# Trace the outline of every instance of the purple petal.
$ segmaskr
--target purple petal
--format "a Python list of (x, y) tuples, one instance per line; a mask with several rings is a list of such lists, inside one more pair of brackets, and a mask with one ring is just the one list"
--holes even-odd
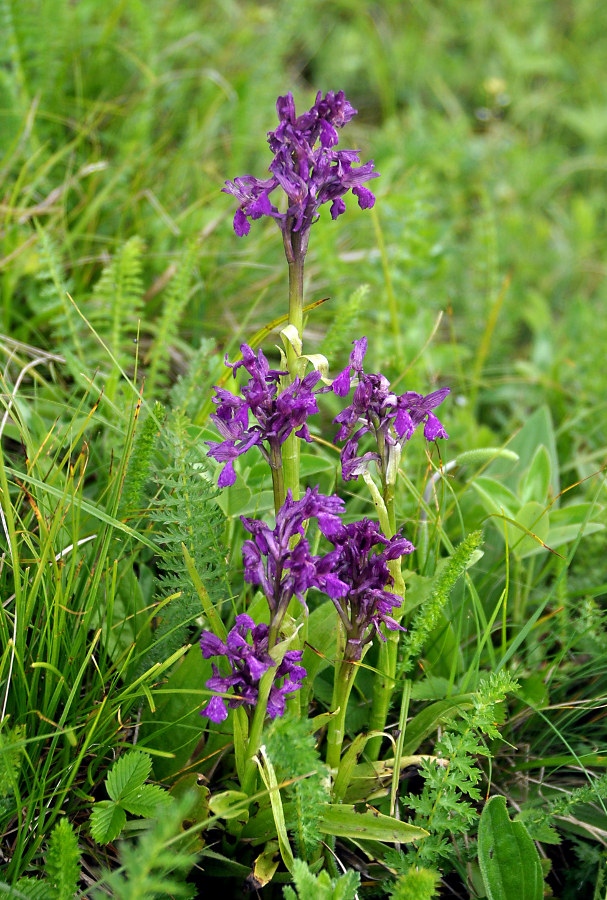
[(337, 396), (344, 397), (349, 393), (351, 384), (351, 367), (347, 366), (333, 381), (332, 386), (332, 390)]
[(346, 205), (342, 198), (336, 198), (333, 202), (330, 209), (331, 216), (333, 220), (336, 220), (340, 215), (344, 213), (346, 209)]
[(225, 644), (213, 633), (209, 631), (204, 631), (201, 635), (200, 640), (200, 644), (203, 656), (206, 659), (216, 656), (225, 655), (227, 651)]
[(432, 441), (438, 438), (447, 438), (449, 437), (447, 433), (438, 418), (433, 413), (429, 412), (427, 416), (427, 420), (424, 429), (424, 436), (428, 441)]
[(236, 475), (232, 461), (229, 461), (224, 468), (221, 473), (218, 480), (218, 486), (222, 488), (230, 486), (234, 484), (236, 480)]
[(206, 706), (200, 713), (202, 715), (206, 715), (212, 722), (219, 723), (225, 720), (228, 716), (228, 711), (225, 703), (223, 699), (215, 696), (211, 698), (211, 699)]
[(242, 209), (238, 209), (234, 216), (233, 226), (236, 234), (239, 237), (248, 235), (250, 229), (250, 225)]
[(375, 203), (375, 195), (368, 189), (361, 185), (357, 185), (352, 189), (352, 193), (357, 196), (359, 207), (362, 209), (372, 208)]

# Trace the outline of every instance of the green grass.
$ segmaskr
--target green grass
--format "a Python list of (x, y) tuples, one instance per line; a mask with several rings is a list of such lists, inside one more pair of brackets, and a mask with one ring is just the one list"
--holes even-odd
[[(290, 89), (303, 110), (319, 89), (343, 89), (360, 112), (342, 139), (377, 162), (377, 203), (371, 215), (352, 205), (335, 224), (326, 215), (314, 226), (306, 269), (306, 302), (329, 298), (307, 318), (306, 350), (328, 353), (333, 373), (345, 362), (353, 338), (367, 332), (372, 362), (403, 389), (452, 385), (444, 418), (450, 437), (430, 463), (421, 442), (408, 452), (396, 517), (417, 548), (407, 579), (412, 615), (456, 545), (475, 529), (485, 529), (484, 553), (455, 586), (414, 669), (410, 713), (475, 689), (482, 674), (504, 668), (522, 685), (506, 714), (485, 783), (562, 831), (562, 845), (542, 844), (554, 867), (549, 881), (554, 897), (603, 896), (607, 815), (599, 794), (552, 818), (549, 803), (603, 774), (607, 755), (603, 708), (607, 682), (605, 515), (607, 296), (606, 261), (607, 100), (603, 74), (607, 42), (607, 12), (588, 0), (507, 5), (489, 0), (364, 3), (137, 2), (0, 0), (0, 372), (2, 403), (0, 574), (0, 849), (8, 883), (40, 873), (52, 829), (64, 814), (77, 830), (87, 887), (119, 858), (91, 839), (87, 817), (114, 757), (134, 742), (153, 753), (155, 777), (170, 784), (188, 767), (220, 778), (213, 791), (235, 788), (221, 767), (227, 740), (219, 731), (200, 745), (206, 664), (188, 647), (203, 626), (198, 594), (175, 550), (184, 538), (213, 601), (226, 621), (250, 600), (241, 578), (239, 513), (264, 514), (272, 505), (259, 460), (243, 462), (236, 488), (219, 502), (226, 519), (198, 535), (216, 507), (201, 470), (212, 386), (224, 375), (223, 358), (286, 312), (287, 279), (280, 239), (273, 223), (256, 222), (247, 239), (232, 233), (232, 199), (219, 191), (225, 179), (248, 172), (261, 176), (270, 161), (264, 135), (275, 124), (274, 98)], [(332, 490), (337, 456), (319, 446), (309, 479)], [(461, 863), (450, 876), (462, 896), (481, 896), (475, 867)], [(351, 516), (370, 513), (368, 497), (357, 486), (348, 498)], [(502, 447), (516, 451), (516, 460), (493, 453), (462, 457), (466, 451)], [(226, 864), (209, 855), (202, 862), (210, 879)], [(423, 746), (431, 752), (439, 720)], [(199, 490), (200, 508), (185, 501)], [(181, 583), (188, 603), (176, 606)], [(332, 434), (327, 412), (321, 433)], [(235, 863), (233, 886), (244, 876)], [(275, 328), (263, 348), (278, 342)]]

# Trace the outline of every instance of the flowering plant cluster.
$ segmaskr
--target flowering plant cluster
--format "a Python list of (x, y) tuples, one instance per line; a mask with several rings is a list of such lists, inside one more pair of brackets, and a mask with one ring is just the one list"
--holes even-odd
[[(356, 113), (341, 91), (318, 94), (311, 109), (297, 117), (292, 94), (277, 98), (279, 125), (268, 137), (273, 157), (266, 180), (247, 175), (226, 183), (225, 191), (238, 199), (233, 228), (240, 237), (248, 233), (251, 220), (270, 215), (281, 228), (289, 270), (288, 350), (281, 369), (273, 369), (262, 351), (242, 343), (240, 362), (226, 362), (235, 379), (242, 368), (245, 374), (239, 393), (216, 387), (212, 419), (221, 439), (208, 441), (208, 455), (220, 463), (219, 488), (229, 488), (236, 480), (235, 460), (256, 445), (271, 469), (275, 515), (273, 523), (243, 515), (239, 518), (247, 535), (242, 547), (244, 581), (260, 591), (261, 623), (242, 612), (227, 635), (204, 630), (200, 642), (204, 659), (212, 659), (212, 677), (205, 682), (211, 696), (201, 713), (216, 724), (229, 720), (231, 710), (245, 710), (234, 717), (235, 746), (244, 747), (240, 770), (242, 791), (254, 793), (265, 721), (282, 716), (287, 707), (307, 716), (307, 673), (303, 660), (310, 595), (321, 594), (336, 613), (327, 623), (335, 632), (333, 691), (326, 728), (326, 762), (334, 776), (339, 771), (349, 696), (363, 658), (377, 637), (374, 665), (378, 674), (370, 703), (367, 757), (377, 759), (395, 680), (399, 634), (404, 630), (404, 584), (400, 564), (415, 548), (397, 527), (393, 492), (404, 446), (421, 426), (428, 442), (448, 435), (434, 412), (450, 391), (445, 387), (426, 396), (411, 390), (398, 395), (383, 374), (364, 371), (367, 338), (355, 339), (347, 366), (331, 381), (315, 368), (306, 375), (306, 366), (319, 357), (303, 355), (303, 267), (311, 227), (327, 202), (334, 220), (345, 211), (344, 197), (350, 189), (363, 209), (372, 207), (376, 199), (365, 183), (377, 176), (372, 162), (360, 164), (358, 151), (336, 149), (339, 131)], [(309, 485), (300, 497), (299, 440), (313, 441), (308, 425), (328, 392), (345, 399), (353, 388), (352, 399), (336, 417), (342, 476), (345, 483), (363, 474), (381, 523), (366, 517), (354, 522), (346, 514), (346, 505), (338, 491), (327, 496)], [(279, 186), (286, 196), (286, 206), (272, 199)], [(381, 484), (374, 483), (373, 468)]]

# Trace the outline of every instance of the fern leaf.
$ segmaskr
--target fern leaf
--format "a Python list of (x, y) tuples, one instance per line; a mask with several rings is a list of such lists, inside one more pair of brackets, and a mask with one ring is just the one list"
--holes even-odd
[(352, 336), (359, 333), (359, 324), (370, 289), (369, 284), (363, 284), (350, 295), (339, 303), (331, 325), (328, 330), (319, 350), (330, 360), (334, 359), (346, 350), (350, 351)]
[(389, 895), (390, 900), (433, 900), (437, 895), (437, 891), (440, 880), (439, 873), (431, 869), (411, 867), (405, 874), (400, 876)]
[(154, 407), (153, 414), (149, 415), (139, 427), (129, 460), (128, 467), (123, 486), (120, 505), (117, 518), (123, 518), (140, 510), (146, 486), (149, 481), (153, 456), (160, 433), (159, 426), (164, 419), (165, 413), (161, 404), (157, 402)]
[(423, 648), (428, 636), (436, 625), (441, 611), (448, 599), (455, 584), (464, 572), (482, 541), (483, 536), (481, 531), (475, 531), (466, 537), (458, 546), (443, 568), (436, 577), (429, 597), (422, 605), (414, 619), (410, 630), (403, 644), (403, 655), (398, 668), (399, 677), (407, 674), (412, 668)]
[(211, 366), (211, 362), (214, 358), (215, 344), (211, 339), (202, 338), (200, 344), (191, 361), (187, 374), (178, 379), (171, 392), (171, 404), (175, 410), (188, 416), (194, 418), (207, 394), (207, 390), (214, 380), (214, 367)]
[(158, 600), (179, 594), (162, 607), (161, 620), (155, 634), (155, 641), (142, 664), (142, 670), (155, 662), (165, 658), (187, 641), (190, 626), (201, 613), (200, 601), (187, 569), (182, 550), (182, 542), (186, 546), (208, 593), (210, 601), (217, 607), (230, 595), (223, 544), (225, 518), (214, 501), (217, 492), (208, 473), (203, 448), (194, 448), (188, 431), (193, 426), (185, 416), (177, 414), (171, 417), (162, 436), (161, 451), (166, 467), (157, 474), (159, 492), (150, 516), (157, 526), (158, 560), (159, 575), (156, 592)]
[(166, 377), (171, 346), (177, 336), (179, 323), (189, 300), (189, 293), (195, 262), (195, 247), (193, 243), (188, 246), (181, 259), (177, 273), (164, 295), (161, 315), (156, 327), (156, 334), (147, 358), (146, 388), (149, 395), (153, 396), (158, 383), (166, 384)]
[(48, 881), (52, 891), (52, 900), (72, 900), (75, 894), (80, 873), (79, 859), (80, 853), (76, 834), (67, 818), (62, 818), (53, 829), (49, 842), (45, 869)]
[[(143, 241), (138, 236), (133, 236), (119, 250), (114, 258), (104, 269), (94, 288), (88, 318), (91, 325), (109, 349), (118, 365), (127, 370), (133, 361), (133, 341), (137, 334), (143, 303), (142, 261), (144, 249)], [(115, 365), (112, 365), (110, 375), (106, 384), (106, 393), (111, 401), (114, 397), (120, 374)]]

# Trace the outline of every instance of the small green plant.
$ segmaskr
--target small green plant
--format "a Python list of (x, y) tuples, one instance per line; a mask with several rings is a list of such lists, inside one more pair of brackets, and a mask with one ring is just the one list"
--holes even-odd
[(286, 886), (283, 890), (284, 900), (355, 900), (360, 882), (360, 876), (358, 872), (350, 871), (336, 878), (331, 878), (326, 871), (316, 875), (312, 872), (306, 863), (296, 858), (293, 865), (293, 880), (295, 887)]
[(115, 762), (107, 776), (105, 784), (110, 800), (97, 801), (93, 807), (90, 820), (91, 834), (96, 842), (102, 844), (112, 842), (121, 834), (127, 823), (127, 814), (152, 819), (165, 812), (172, 802), (170, 795), (161, 786), (145, 783), (151, 771), (152, 761), (148, 755), (139, 751), (130, 751), (122, 756)]
[(77, 837), (68, 818), (61, 818), (54, 827), (50, 835), (45, 860), (45, 879), (26, 877), (20, 878), (12, 891), (7, 885), (0, 884), (0, 896), (19, 898), (28, 898), (28, 900), (74, 900), (80, 875), (80, 853)]

